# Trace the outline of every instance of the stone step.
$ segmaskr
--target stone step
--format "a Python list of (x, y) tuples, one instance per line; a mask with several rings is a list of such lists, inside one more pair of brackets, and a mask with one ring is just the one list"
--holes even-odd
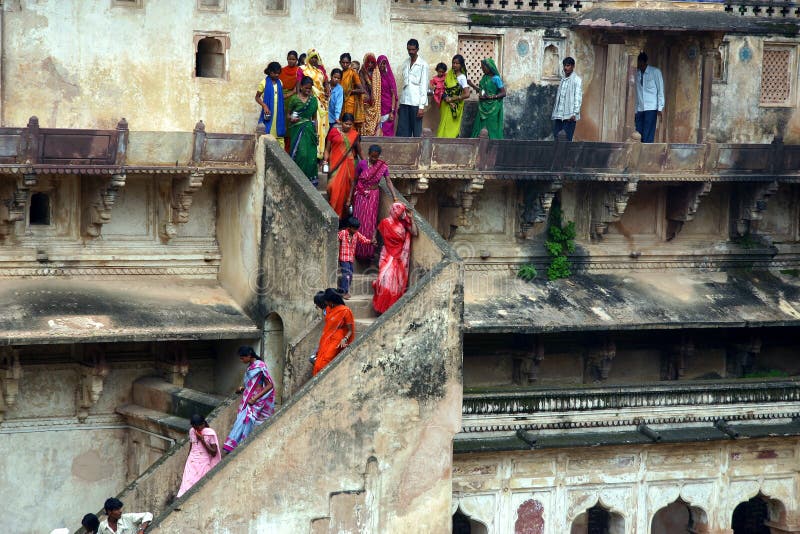
[(144, 408), (176, 416), (187, 420), (194, 414), (205, 416), (222, 403), (225, 397), (223, 397), (177, 386), (166, 381), (160, 377), (144, 377), (135, 381), (133, 385), (133, 403)]
[(356, 319), (355, 323), (356, 325), (356, 335), (359, 336), (363, 334), (375, 321), (378, 317), (374, 317), (370, 318), (364, 318)]
[(372, 306), (372, 295), (352, 295), (352, 296), (350, 299), (345, 301), (346, 305), (350, 308), (356, 320), (373, 318), (378, 317)]
[(373, 291), (372, 283), (376, 278), (376, 274), (365, 274), (355, 273), (352, 280), (350, 290), (351, 295), (366, 295), (373, 296)]
[(148, 408), (135, 404), (125, 404), (117, 407), (115, 412), (123, 416), (127, 424), (134, 427), (161, 435), (167, 436), (173, 439), (180, 439), (186, 437), (190, 426), (189, 419), (175, 416), (171, 414)]

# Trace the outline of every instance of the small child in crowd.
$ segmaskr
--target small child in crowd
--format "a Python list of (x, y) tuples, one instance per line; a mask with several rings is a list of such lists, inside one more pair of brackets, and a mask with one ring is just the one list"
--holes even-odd
[(353, 264), (356, 246), (357, 243), (377, 245), (376, 238), (371, 240), (359, 232), (360, 223), (357, 218), (351, 216), (346, 219), (344, 226), (346, 227), (338, 232), (338, 239), (340, 243), (339, 254), (339, 261), (341, 273), (341, 278), (339, 290), (342, 294), (342, 299), (350, 299), (350, 293), (349, 292), (353, 274)]
[(336, 68), (331, 71), (330, 86), (330, 94), (328, 104), (328, 120), (331, 129), (337, 124), (338, 124), (342, 109), (344, 98), (343, 89), (341, 85), (342, 69)]
[(437, 105), (440, 105), (443, 99), (445, 92), (445, 78), (447, 70), (447, 65), (444, 63), (438, 63), (435, 69), (437, 74), (430, 81), (430, 88), (429, 93), (432, 93), (434, 99)]
[(354, 59), (351, 63), (350, 68), (356, 71), (357, 72), (359, 72), (361, 68), (361, 65), (359, 61), (355, 60)]

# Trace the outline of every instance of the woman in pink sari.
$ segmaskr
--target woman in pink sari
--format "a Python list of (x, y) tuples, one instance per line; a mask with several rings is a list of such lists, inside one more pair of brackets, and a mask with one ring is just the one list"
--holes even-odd
[(399, 99), (396, 82), (390, 65), (387, 56), (382, 55), (378, 57), (378, 66), (380, 74), (381, 89), (380, 94), (380, 103), (381, 111), (380, 124), (378, 129), (378, 133), (389, 138), (395, 136), (395, 120), (399, 103)]
[[(368, 152), (368, 160), (360, 160), (356, 168), (356, 178), (350, 203), (353, 207), (353, 216), (357, 218), (361, 224), (359, 232), (369, 239), (373, 239), (376, 230), (378, 209), (380, 200), (379, 182), (384, 178), (392, 196), (393, 202), (397, 202), (397, 195), (389, 176), (388, 164), (379, 158), (382, 150), (379, 145), (370, 145)], [(373, 259), (375, 251), (374, 245), (357, 243), (355, 255), (358, 260), (367, 262)]]
[(222, 449), (228, 453), (238, 446), (250, 433), (257, 426), (261, 424), (274, 413), (275, 392), (272, 379), (263, 360), (257, 355), (252, 347), (243, 346), (237, 351), (241, 361), (248, 366), (244, 376), (244, 384), (236, 391), (242, 395), (236, 419)]
[(414, 222), (411, 210), (401, 203), (395, 201), (390, 208), (390, 216), (383, 219), (377, 227), (383, 239), (383, 248), (380, 255), (378, 277), (373, 283), (374, 292), (373, 307), (377, 313), (383, 313), (403, 295), (407, 288), (409, 272), (410, 244), (412, 236), (417, 236), (418, 232)]
[(210, 428), (204, 417), (196, 414), (190, 418), (191, 427), (189, 431), (190, 451), (186, 462), (181, 485), (176, 497), (180, 497), (186, 492), (221, 460), (221, 452), (218, 441), (217, 435), (214, 430)]

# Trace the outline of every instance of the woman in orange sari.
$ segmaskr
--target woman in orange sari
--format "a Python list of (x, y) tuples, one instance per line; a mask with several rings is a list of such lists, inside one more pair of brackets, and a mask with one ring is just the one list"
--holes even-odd
[(363, 159), (360, 143), (360, 136), (353, 126), (354, 122), (353, 114), (344, 113), (341, 120), (341, 129), (335, 128), (331, 129), (326, 142), (323, 160), (323, 166), (329, 164), (327, 191), (328, 195), (328, 202), (340, 218), (345, 218), (348, 214), (345, 209), (350, 205), (355, 175), (355, 155)]
[(344, 101), (342, 109), (342, 115), (349, 113), (353, 115), (356, 130), (360, 131), (365, 119), (364, 113), (363, 96), (365, 91), (357, 71), (351, 67), (351, 57), (349, 53), (343, 53), (340, 57), (340, 64), (342, 71), (341, 85), (344, 93)]
[(376, 57), (373, 53), (368, 53), (364, 56), (362, 67), (360, 73), (360, 78), (363, 83), (365, 90), (364, 99), (364, 109), (365, 119), (361, 134), (367, 136), (373, 136), (378, 135), (377, 131), (381, 116), (381, 74)]
[(326, 366), (345, 348), (355, 339), (355, 321), (351, 310), (345, 305), (341, 295), (332, 288), (327, 288), (323, 297), (325, 305), (324, 326), (320, 340), (313, 370), (314, 377)]
[(411, 237), (419, 235), (410, 209), (400, 202), (396, 202), (391, 205), (390, 215), (381, 221), (377, 227), (383, 239), (383, 246), (380, 256), (378, 277), (373, 283), (374, 292), (373, 301), (373, 307), (377, 313), (383, 313), (397, 301), (406, 291), (408, 282)]

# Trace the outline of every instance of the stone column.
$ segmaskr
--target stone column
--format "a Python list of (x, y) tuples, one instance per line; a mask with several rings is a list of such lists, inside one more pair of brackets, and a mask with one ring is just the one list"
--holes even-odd
[(702, 52), (702, 69), (700, 95), (700, 120), (697, 135), (697, 143), (704, 143), (707, 138), (708, 131), (710, 124), (713, 75), (715, 58), (720, 44), (721, 39), (714, 35), (710, 40), (703, 43)]
[(628, 139), (635, 130), (636, 95), (637, 87), (636, 89), (637, 57), (642, 50), (645, 43), (645, 38), (640, 36), (625, 37), (625, 51), (627, 63), (627, 94), (625, 108), (625, 118), (623, 134), (623, 139)]

